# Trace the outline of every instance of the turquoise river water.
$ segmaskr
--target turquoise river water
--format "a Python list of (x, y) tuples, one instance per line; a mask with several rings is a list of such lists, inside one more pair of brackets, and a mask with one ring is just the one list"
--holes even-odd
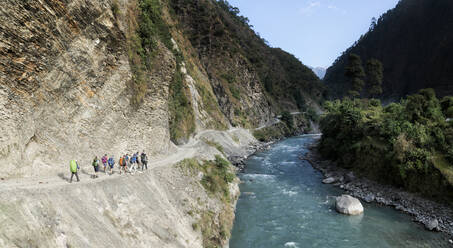
[(411, 221), (410, 217), (391, 208), (364, 203), (364, 214), (357, 216), (346, 216), (337, 213), (334, 208), (334, 197), (342, 194), (342, 190), (330, 185), (321, 184), (322, 177), (321, 173), (313, 169), (307, 161), (300, 160), (299, 156), (307, 152), (307, 147), (315, 141), (316, 136), (307, 135), (288, 139), (273, 145), (271, 149), (257, 154), (249, 158), (244, 172), (239, 175), (243, 182), (240, 187), (242, 192), (237, 205), (235, 222), (230, 243), (230, 248), (273, 248), (282, 247), (286, 248), (319, 247), (414, 247), (449, 247), (443, 234), (425, 231), (422, 226)]

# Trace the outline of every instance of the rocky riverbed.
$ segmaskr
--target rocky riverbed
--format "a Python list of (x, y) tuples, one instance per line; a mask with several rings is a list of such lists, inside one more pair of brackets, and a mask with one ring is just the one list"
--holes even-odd
[(275, 141), (270, 141), (272, 142), (260, 142), (254, 143), (250, 145), (246, 148), (246, 155), (242, 156), (236, 156), (238, 155), (230, 156), (229, 155), (228, 159), (231, 163), (233, 165), (237, 168), (239, 172), (243, 171), (245, 167), (245, 162), (247, 158), (256, 153), (259, 152), (263, 151), (268, 150)]
[(449, 243), (453, 244), (453, 210), (449, 205), (436, 202), (422, 197), (416, 194), (407, 192), (401, 189), (387, 185), (383, 185), (365, 178), (356, 177), (353, 172), (336, 166), (335, 162), (329, 161), (322, 158), (318, 152), (315, 145), (310, 148), (310, 152), (299, 159), (309, 161), (314, 168), (322, 172), (325, 177), (325, 181), (341, 188), (347, 193), (364, 201), (369, 203), (373, 202), (383, 205), (393, 207), (397, 210), (408, 214), (412, 216), (414, 221), (423, 224), (429, 231), (439, 231), (447, 234)]

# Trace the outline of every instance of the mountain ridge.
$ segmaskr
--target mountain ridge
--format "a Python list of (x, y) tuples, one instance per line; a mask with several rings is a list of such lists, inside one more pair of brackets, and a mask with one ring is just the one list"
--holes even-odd
[(382, 61), (384, 68), (383, 93), (380, 98), (388, 100), (396, 100), (409, 94), (415, 93), (421, 88), (434, 88), (439, 96), (453, 94), (453, 73), (450, 69), (453, 65), (453, 34), (453, 18), (451, 14), (453, 10), (453, 2), (446, 0), (435, 1), (421, 0), (402, 0), (395, 7), (384, 14), (378, 19), (376, 25), (372, 25), (369, 31), (365, 34), (351, 47), (342, 54), (327, 71), (324, 81), (330, 89), (331, 97), (343, 97), (351, 87), (344, 75), (344, 71), (349, 53), (359, 54), (364, 64), (368, 59), (374, 58)]

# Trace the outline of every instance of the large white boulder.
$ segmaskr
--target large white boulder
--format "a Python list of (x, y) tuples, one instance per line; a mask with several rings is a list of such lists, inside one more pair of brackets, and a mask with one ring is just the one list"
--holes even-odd
[(336, 197), (336, 210), (340, 213), (348, 215), (357, 215), (362, 214), (364, 210), (362, 205), (358, 199), (353, 197), (349, 195), (341, 195), (343, 196)]
[(438, 227), (439, 223), (437, 219), (433, 219), (431, 220), (430, 220), (426, 223), (425, 224), (426, 229), (430, 230), (431, 231), (438, 231)]
[(329, 177), (325, 179), (322, 181), (322, 183), (327, 184), (331, 184), (335, 182), (337, 180), (333, 177)]

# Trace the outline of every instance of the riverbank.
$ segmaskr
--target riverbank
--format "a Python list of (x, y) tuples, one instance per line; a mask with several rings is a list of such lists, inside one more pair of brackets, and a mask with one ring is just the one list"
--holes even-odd
[(424, 198), (416, 194), (407, 192), (403, 190), (387, 185), (382, 185), (376, 182), (363, 178), (356, 177), (351, 171), (338, 167), (334, 162), (323, 159), (317, 150), (317, 142), (309, 148), (310, 152), (300, 159), (306, 160), (316, 169), (322, 172), (325, 178), (333, 178), (333, 184), (342, 189), (347, 193), (364, 201), (369, 203), (374, 202), (383, 205), (392, 207), (397, 210), (411, 215), (414, 221), (424, 225), (428, 229), (445, 233), (448, 237), (448, 241), (453, 245), (453, 209), (446, 204), (439, 203), (429, 199)]

